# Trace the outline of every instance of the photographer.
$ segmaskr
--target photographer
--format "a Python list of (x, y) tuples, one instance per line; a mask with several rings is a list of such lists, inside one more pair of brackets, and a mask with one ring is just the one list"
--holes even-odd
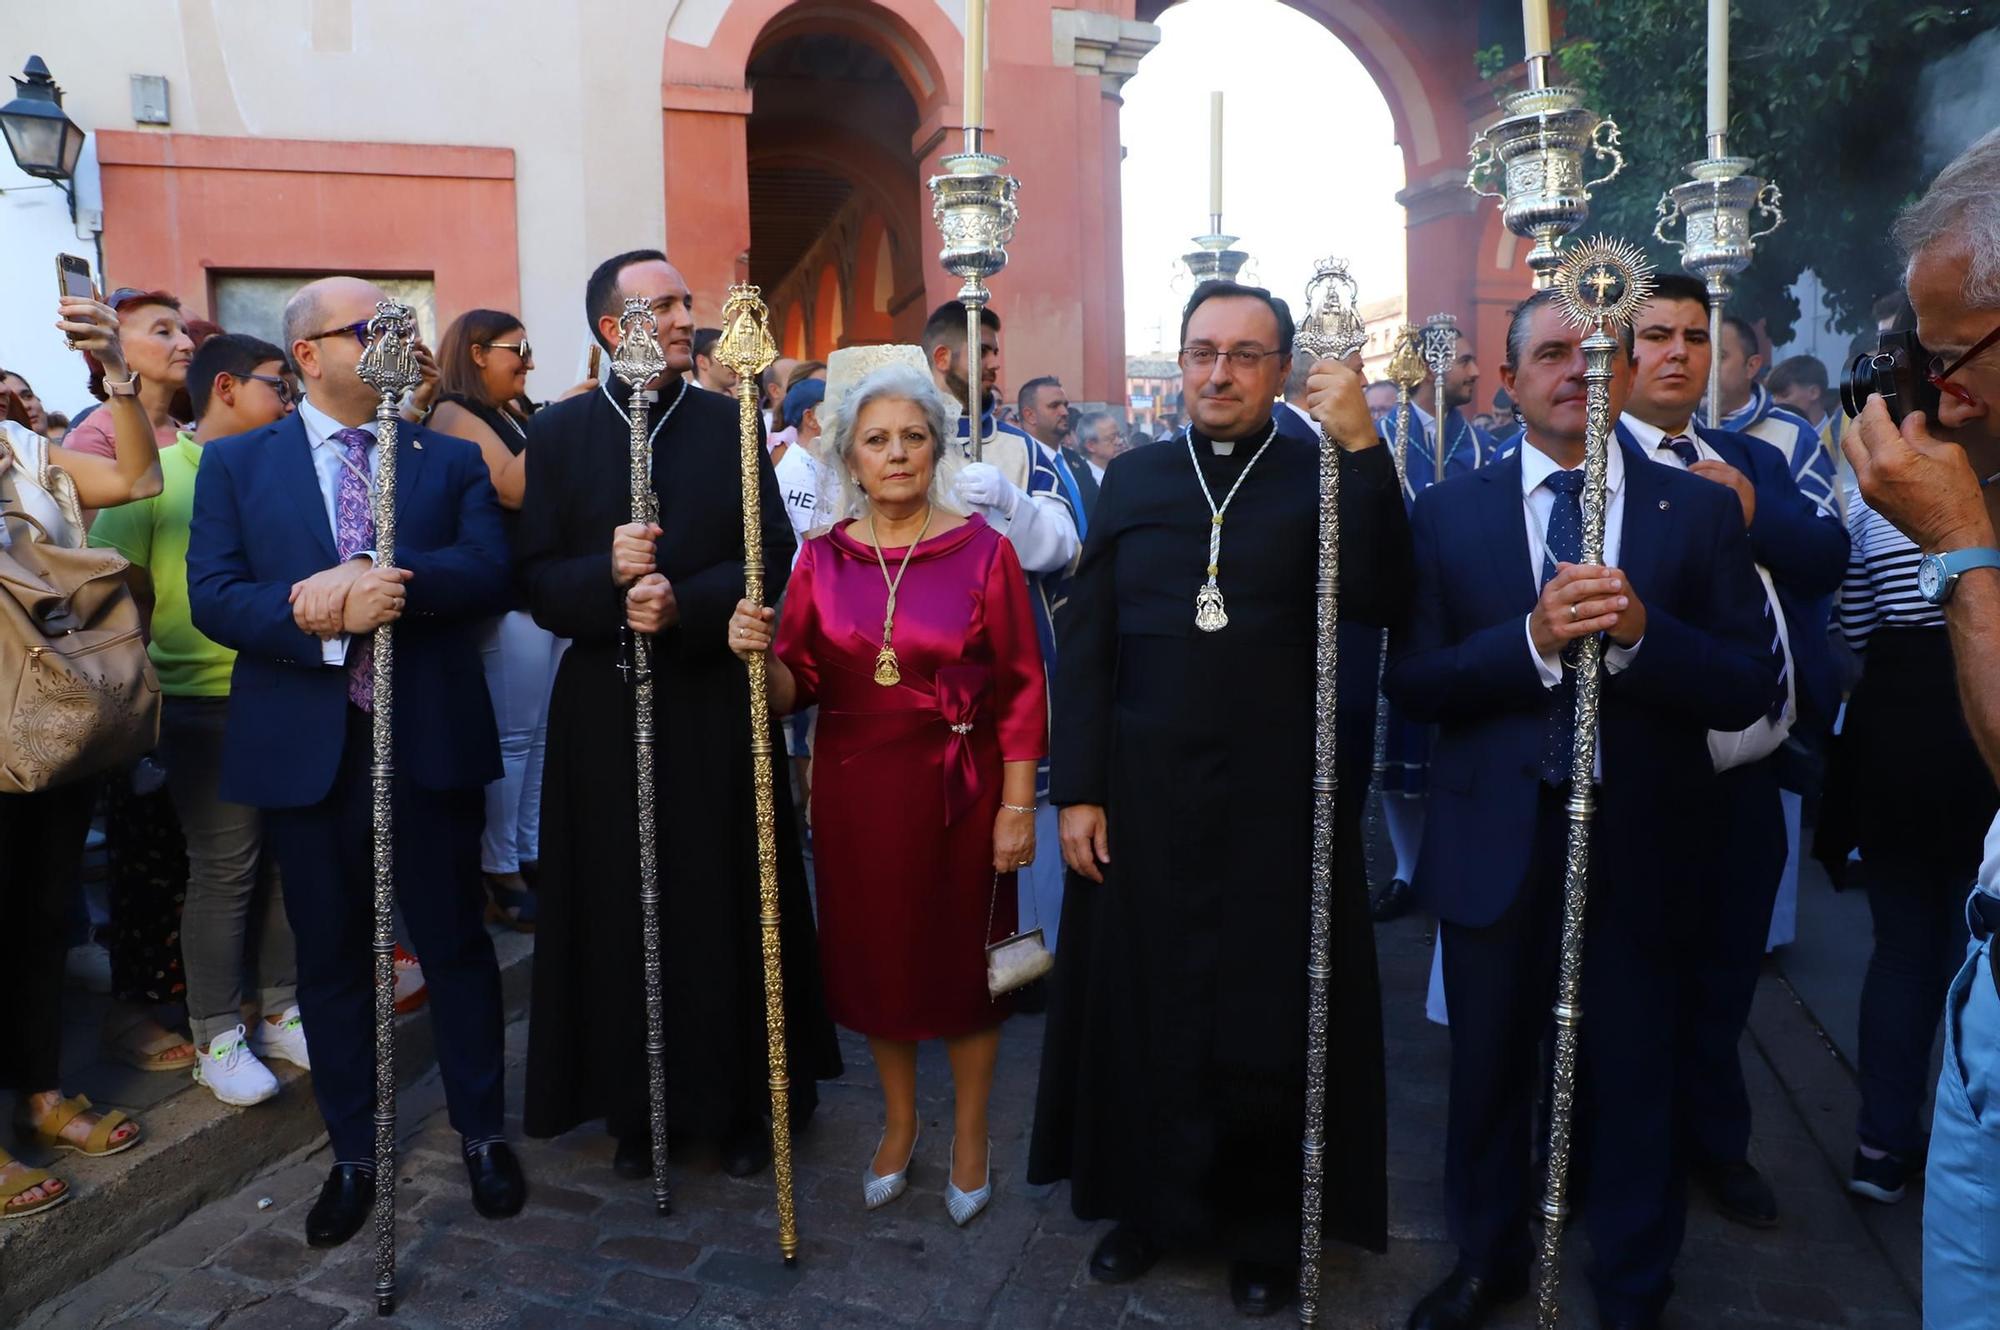
[[(1917, 316), (1918, 342), (1899, 366), (1876, 362), (1872, 396), (1843, 444), (1866, 501), (1925, 553), (1918, 580), (1925, 599), (1944, 608), (1965, 719), (1990, 772), (2000, 772), (2000, 543), (1995, 531), (2000, 496), (1985, 491), (1980, 479), (2000, 471), (2000, 131), (1995, 130), (1954, 160), (1897, 223), (1895, 238), (1908, 260), (1904, 284)], [(1993, 934), (2000, 929), (2000, 819), (1996, 819), (1966, 912), (1975, 945), (1947, 991), (1945, 1046), (1926, 1176), (1924, 1273), (1925, 1325), (1985, 1325), (2000, 1294), (2000, 1201), (1989, 1181), (2000, 1174), (2000, 1139), (1989, 1126), (2000, 1105), (2000, 971), (1995, 968)], [(1881, 394), (1893, 392), (1895, 412)]]

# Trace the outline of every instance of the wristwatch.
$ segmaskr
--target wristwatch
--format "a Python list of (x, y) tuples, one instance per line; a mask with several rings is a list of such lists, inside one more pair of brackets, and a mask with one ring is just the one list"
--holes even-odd
[(1964, 572), (1978, 568), (2000, 568), (2000, 549), (1975, 547), (1924, 556), (1918, 565), (1917, 582), (1919, 593), (1930, 604), (1941, 607), (1950, 600), (1957, 582)]

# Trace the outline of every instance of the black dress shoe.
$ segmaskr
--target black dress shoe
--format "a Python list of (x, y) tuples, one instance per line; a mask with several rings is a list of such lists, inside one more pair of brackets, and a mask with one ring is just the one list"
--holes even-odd
[(1295, 1300), (1297, 1293), (1297, 1271), (1292, 1268), (1245, 1261), (1232, 1262), (1230, 1273), (1230, 1292), (1232, 1301), (1238, 1311), (1246, 1316), (1267, 1316), (1283, 1310)]
[(652, 1176), (653, 1166), (650, 1134), (618, 1138), (613, 1163), (614, 1173), (621, 1178), (632, 1179), (642, 1179)]
[(309, 1245), (316, 1248), (331, 1248), (344, 1244), (358, 1231), (370, 1213), (374, 1197), (374, 1177), (372, 1168), (357, 1164), (336, 1163), (331, 1170), (318, 1199), (309, 1212), (306, 1223), (306, 1234)]
[(1397, 877), (1380, 891), (1371, 905), (1371, 918), (1378, 923), (1392, 922), (1407, 913), (1413, 905), (1413, 890), (1410, 883)]
[(768, 1127), (761, 1123), (732, 1129), (719, 1143), (722, 1167), (725, 1173), (734, 1178), (744, 1178), (756, 1175), (768, 1167), (771, 1159), (771, 1145)]
[(1504, 1278), (1489, 1279), (1472, 1274), (1461, 1263), (1445, 1280), (1418, 1303), (1407, 1322), (1408, 1330), (1471, 1330), (1482, 1325), (1495, 1310), (1524, 1296), (1528, 1290), (1528, 1276), (1525, 1270)]
[(527, 1194), (527, 1185), (517, 1158), (507, 1142), (495, 1140), (466, 1148), (464, 1155), (475, 1209), (482, 1216), (491, 1219), (512, 1217), (522, 1210)]
[(1092, 1278), (1102, 1283), (1121, 1284), (1137, 1279), (1150, 1270), (1160, 1257), (1161, 1249), (1136, 1228), (1120, 1222), (1103, 1238), (1093, 1252), (1089, 1262), (1089, 1271)]
[(1726, 1219), (1745, 1226), (1761, 1229), (1776, 1228), (1780, 1219), (1774, 1190), (1752, 1165), (1744, 1160), (1727, 1163), (1708, 1165), (1697, 1170), (1697, 1179), (1717, 1209)]

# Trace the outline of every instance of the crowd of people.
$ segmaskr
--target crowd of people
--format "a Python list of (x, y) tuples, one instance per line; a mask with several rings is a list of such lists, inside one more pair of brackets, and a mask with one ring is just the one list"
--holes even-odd
[[(1765, 950), (1788, 939), (1801, 848), (1868, 892), (1876, 939), (1864, 986), (1853, 1191), (1893, 1204), (1923, 1161), (1929, 1051), (1943, 1020), (1947, 1050), (1929, 1147), (1925, 1293), (1934, 1308), (1990, 1305), (2000, 1264), (1983, 1105), (1996, 1086), (2000, 721), (2000, 557), (1979, 476), (1993, 469), (2000, 384), (2000, 133), (1950, 165), (1899, 226), (1907, 293), (1882, 316), (1934, 350), (1840, 431), (1816, 361), (1762, 365), (1756, 328), (1731, 315), (1714, 346), (1702, 283), (1662, 277), (1613, 356), (1603, 563), (1583, 563), (1586, 389), (1581, 335), (1546, 291), (1512, 313), (1493, 414), (1472, 412), (1481, 369), (1470, 348), (1403, 403), (1348, 362), (1295, 356), (1292, 310), (1264, 289), (1209, 281), (1186, 302), (1179, 348), (1185, 424), (1157, 441), (1039, 374), (1003, 398), (1000, 315), (941, 306), (915, 346), (855, 347), (737, 381), (682, 274), (656, 249), (607, 258), (585, 287), (594, 375), (546, 405), (528, 398), (533, 345), (518, 315), (474, 308), (450, 322), (399, 411), (394, 566), (377, 565), (378, 396), (358, 374), (381, 289), (353, 276), (311, 281), (286, 304), (279, 344), (198, 322), (170, 292), (125, 287), (57, 310), (100, 406), (60, 422), (17, 374), (0, 388), (0, 586), (70, 575), (137, 609), (160, 701), (84, 691), (64, 723), (111, 746), (37, 744), (31, 677), (0, 741), (0, 899), (16, 928), (1, 1079), (31, 1144), (96, 1158), (139, 1143), (141, 1123), (62, 1087), (62, 989), (86, 837), (101, 818), (108, 855), (113, 1055), (248, 1108), (279, 1093), (273, 1061), (308, 1067), (335, 1161), (306, 1225), (314, 1246), (347, 1242), (374, 1198), (371, 763), (375, 632), (395, 623), (394, 860), (398, 931), (432, 1017), (448, 1108), (481, 1216), (518, 1214), (529, 1186), (503, 1129), (501, 988), (490, 926), (535, 933), (523, 1130), (542, 1138), (601, 1121), (620, 1177), (652, 1174), (629, 638), (651, 640), (669, 1144), (711, 1143), (731, 1176), (768, 1167), (771, 1129), (747, 661), (768, 661), (771, 714), (754, 722), (794, 759), (774, 806), (792, 1126), (804, 1132), (841, 1058), (835, 1025), (864, 1035), (882, 1094), (882, 1137), (857, 1168), (867, 1209), (902, 1197), (918, 1147), (918, 1044), (944, 1042), (954, 1091), (946, 1214), (963, 1227), (994, 1202), (988, 1108), (1007, 1016), (1047, 1008), (1028, 1180), (1066, 1181), (1078, 1216), (1111, 1221), (1089, 1262), (1097, 1280), (1138, 1279), (1169, 1249), (1225, 1255), (1236, 1307), (1267, 1315), (1295, 1298), (1300, 1240), (1320, 449), (1338, 449), (1342, 631), (1325, 1232), (1376, 1251), (1387, 1245), (1385, 1059), (1372, 924), (1420, 908), (1438, 920), (1431, 1009), (1452, 1037), (1444, 1203), (1457, 1264), (1409, 1315), (1412, 1330), (1476, 1327), (1528, 1289), (1572, 792), (1577, 644), (1601, 636), (1604, 663), (1575, 1169), (1603, 1325), (1657, 1326), (1671, 1290), (1692, 1180), (1738, 1223), (1784, 1222), (1757, 1166), (1738, 1048)], [(634, 298), (649, 306), (666, 369), (646, 386), (657, 521), (631, 520), (629, 389), (610, 372)], [(747, 601), (737, 393), (757, 399), (764, 606)], [(35, 1215), (69, 1198), (61, 1177), (0, 1152), (0, 1219)], [(0, 619), (18, 674), (82, 652), (46, 611)], [(1361, 818), (1375, 777), (1392, 869), (1370, 899)], [(1698, 423), (1716, 357), (1722, 426)]]

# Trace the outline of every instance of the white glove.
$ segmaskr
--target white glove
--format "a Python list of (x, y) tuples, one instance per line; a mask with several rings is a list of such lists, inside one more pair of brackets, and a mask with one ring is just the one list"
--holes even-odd
[(1022, 492), (991, 463), (974, 462), (964, 465), (953, 481), (953, 496), (966, 505), (991, 510), (1005, 521), (1011, 521), (1022, 498)]

